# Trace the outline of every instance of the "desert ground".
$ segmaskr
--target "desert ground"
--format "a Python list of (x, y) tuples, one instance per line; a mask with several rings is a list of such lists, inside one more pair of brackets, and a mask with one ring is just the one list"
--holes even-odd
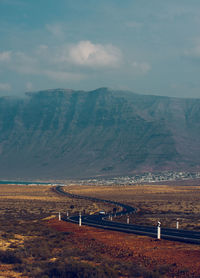
[[(130, 222), (143, 225), (157, 225), (157, 221), (161, 222), (163, 227), (175, 228), (177, 217), (179, 220), (179, 225), (181, 229), (195, 230), (200, 231), (200, 185), (178, 185), (171, 184), (165, 185), (149, 184), (151, 185), (111, 186), (85, 186), (79, 187), (73, 186), (66, 187), (66, 191), (76, 194), (117, 201), (130, 205), (138, 209), (137, 214), (130, 216)], [(121, 217), (118, 221), (126, 221), (125, 217)]]
[[(73, 199), (60, 195), (52, 190), (52, 186), (37, 185), (33, 186), (11, 185), (0, 185), (0, 219), (1, 223), (0, 236), (0, 277), (112, 277), (200, 277), (200, 246), (163, 240), (159, 241), (153, 238), (103, 230), (69, 223), (64, 221), (58, 221), (58, 211), (64, 216), (68, 210), (70, 214), (87, 213), (94, 213), (103, 209), (107, 211), (112, 210), (111, 206), (80, 199)], [(200, 230), (200, 224), (200, 186), (166, 184), (168, 185), (103, 186), (83, 186), (69, 185), (63, 188), (72, 193), (123, 202), (138, 208), (138, 212), (130, 218), (132, 223), (155, 225), (159, 219), (163, 226), (175, 227), (176, 219), (180, 218), (180, 228)], [(122, 216), (115, 221), (127, 221)]]

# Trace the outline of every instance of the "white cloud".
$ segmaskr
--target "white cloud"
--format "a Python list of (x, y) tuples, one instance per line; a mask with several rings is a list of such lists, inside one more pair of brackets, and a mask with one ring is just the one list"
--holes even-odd
[(0, 52), (0, 62), (4, 62), (12, 60), (11, 59), (11, 51), (3, 51), (5, 52)]
[(11, 89), (11, 85), (7, 83), (0, 83), (0, 91), (10, 91)]
[(53, 23), (55, 24), (46, 24), (46, 29), (54, 36), (60, 38), (64, 37), (64, 32), (63, 27), (62, 25), (58, 23)]
[(22, 52), (15, 52), (17, 53), (13, 53), (13, 60), (11, 64), (10, 63), (10, 68), (15, 71), (22, 74), (37, 74), (38, 72), (38, 61), (36, 57), (31, 57), (31, 56), (26, 54)]
[(83, 66), (96, 67), (115, 67), (119, 65), (121, 60), (121, 55), (122, 57), (120, 50), (112, 45), (108, 45), (94, 44), (92, 42), (88, 41), (81, 41), (77, 44), (71, 46), (69, 50), (69, 56), (63, 57), (64, 58), (74, 64)]
[(147, 64), (149, 63), (144, 62), (138, 63), (140, 62), (133, 62), (132, 64), (132, 68), (134, 72), (134, 73), (139, 74), (145, 74), (151, 70), (151, 65)]
[[(40, 45), (36, 50), (28, 55), (23, 52), (12, 52), (12, 60), (9, 59), (10, 55), (10, 52), (2, 52), (0, 57), (2, 61), (9, 60), (9, 63), (6, 64), (7, 69), (18, 73), (23, 76), (24, 75), (31, 75), (38, 76), (38, 75), (42, 76), (47, 77), (56, 81), (74, 81), (84, 79), (85, 75), (78, 72), (72, 72), (67, 68), (63, 69), (61, 62), (55, 61), (54, 55), (55, 56), (58, 50), (54, 50), (50, 49), (45, 45)], [(7, 84), (1, 84), (0, 90), (9, 90), (10, 86)], [(33, 86), (31, 82), (26, 82), (26, 90), (32, 90)]]
[(47, 51), (48, 50), (48, 46), (46, 45), (39, 45), (36, 50), (36, 54), (41, 55)]
[[(60, 82), (71, 81), (79, 81), (88, 78), (87, 71), (90, 68), (94, 69), (101, 68), (101, 69), (118, 67), (120, 64), (122, 56), (120, 50), (112, 45), (95, 44), (89, 41), (80, 41), (79, 43), (72, 45), (63, 45), (55, 47), (50, 47), (44, 44), (38, 46), (28, 53), (20, 51), (13, 51), (12, 53), (8, 51), (0, 52), (0, 61), (7, 61), (4, 68), (9, 71), (17, 73), (22, 76), (33, 76), (39, 76)], [(32, 83), (30, 82), (25, 84), (27, 90), (32, 90)], [(9, 88), (4, 85), (4, 89)], [(83, 67), (87, 67), (88, 69), (83, 69)], [(86, 70), (86, 72), (82, 71)]]

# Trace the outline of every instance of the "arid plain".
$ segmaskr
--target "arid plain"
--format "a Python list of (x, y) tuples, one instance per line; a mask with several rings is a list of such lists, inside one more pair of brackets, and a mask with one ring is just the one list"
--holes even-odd
[[(0, 218), (1, 222), (0, 239), (0, 277), (85, 277), (77, 275), (83, 274), (88, 277), (200, 277), (200, 246), (163, 240), (159, 241), (152, 238), (109, 231), (84, 226), (78, 227), (77, 225), (58, 220), (58, 212), (65, 216), (68, 210), (69, 214), (87, 213), (95, 213), (102, 209), (112, 211), (113, 207), (80, 199), (73, 199), (60, 195), (52, 190), (52, 186), (0, 185)], [(69, 185), (63, 188), (72, 193), (117, 201), (131, 205), (139, 209), (136, 215), (130, 215), (130, 222), (144, 225), (156, 225), (159, 219), (164, 227), (175, 227), (177, 218), (179, 218), (180, 228), (200, 231), (200, 186), (190, 183), (186, 184), (115, 186), (83, 186)], [(115, 220), (125, 222), (126, 218), (122, 217)]]

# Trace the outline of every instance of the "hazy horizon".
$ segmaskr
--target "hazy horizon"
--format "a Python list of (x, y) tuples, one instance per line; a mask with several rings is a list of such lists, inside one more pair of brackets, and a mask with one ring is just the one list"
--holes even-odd
[(51, 0), (46, 1), (0, 0), (0, 34), (1, 38), (0, 51), (0, 96), (22, 94), (27, 91), (35, 91), (56, 88), (67, 88), (75, 90), (92, 90), (103, 87), (131, 91), (136, 93), (143, 94), (196, 98), (200, 96), (200, 85), (199, 74), (200, 62), (200, 35), (199, 31), (200, 13), (200, 2), (196, 0), (186, 1), (171, 0), (167, 1), (154, 0), (150, 2), (146, 0), (134, 1), (128, 0), (124, 3), (118, 0), (103, 0), (99, 2), (90, 0), (86, 3), (82, 1), (62, 0), (58, 2)]

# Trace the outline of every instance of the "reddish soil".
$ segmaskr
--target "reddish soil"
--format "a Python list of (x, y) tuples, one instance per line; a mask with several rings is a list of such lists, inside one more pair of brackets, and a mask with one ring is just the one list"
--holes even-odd
[(48, 221), (48, 225), (59, 231), (70, 232), (71, 236), (70, 237), (71, 242), (86, 252), (95, 252), (102, 255), (112, 261), (120, 259), (122, 261), (137, 263), (146, 267), (151, 270), (161, 266), (166, 266), (169, 270), (167, 277), (200, 277), (200, 246), (188, 244), (173, 242), (165, 240), (158, 240), (148, 237), (133, 235), (117, 232), (103, 230), (85, 226), (79, 227), (78, 225), (52, 219)]

